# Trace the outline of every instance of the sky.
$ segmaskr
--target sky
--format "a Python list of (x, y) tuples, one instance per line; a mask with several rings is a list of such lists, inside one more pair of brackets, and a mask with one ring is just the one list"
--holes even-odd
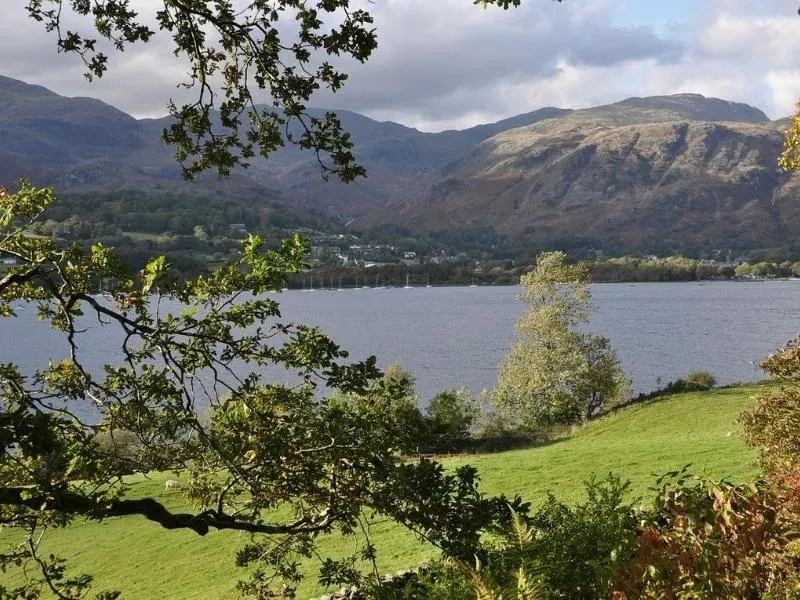
[[(352, 0), (368, 9), (375, 18), (379, 47), (366, 64), (345, 64), (350, 76), (343, 90), (335, 95), (324, 93), (313, 98), (314, 106), (353, 110), (381, 120), (391, 120), (426, 131), (470, 127), (548, 106), (582, 108), (615, 102), (630, 97), (692, 92), (752, 104), (774, 119), (789, 116), (800, 93), (800, 19), (797, 0), (564, 0), (524, 0), (521, 7), (506, 10), (474, 6), (471, 0)], [(56, 54), (54, 37), (26, 15), (26, 0), (6, 0), (0, 27), (0, 74), (45, 86), (64, 96), (94, 96), (137, 117), (164, 116), (170, 97), (180, 101), (184, 92), (176, 86), (186, 78), (187, 66), (172, 55), (169, 36), (157, 35), (151, 42), (112, 56), (108, 75), (89, 84), (82, 76), (84, 68), (78, 57)], [(142, 15), (153, 14), (162, 0), (129, 0)]]

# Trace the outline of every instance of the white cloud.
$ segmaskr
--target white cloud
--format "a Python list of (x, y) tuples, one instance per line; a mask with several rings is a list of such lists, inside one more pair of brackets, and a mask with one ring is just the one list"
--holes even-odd
[[(655, 0), (604, 0), (558, 3), (547, 0), (526, 0), (520, 8), (505, 11), (475, 7), (470, 0), (356, 0), (374, 13), (380, 46), (368, 64), (346, 65), (351, 77), (340, 94), (316, 96), (315, 105), (346, 108), (430, 130), (468, 126), (548, 106), (581, 107), (620, 100), (628, 96), (696, 92), (754, 104), (775, 118), (787, 115), (800, 91), (800, 18), (787, 0), (706, 0), (681, 20), (671, 13), (667, 22), (654, 16), (652, 24), (644, 22)], [(137, 116), (163, 115), (169, 97), (186, 98), (176, 84), (186, 79), (187, 65), (171, 55), (170, 37), (161, 33), (150, 43), (113, 56), (108, 76), (90, 85), (82, 79), (83, 66), (75, 56), (56, 55), (54, 37), (26, 16), (23, 0), (14, 0), (15, 10), (6, 9), (0, 25), (0, 52), (3, 74), (43, 85), (63, 95), (93, 95)], [(151, 16), (162, 0), (132, 0), (132, 6)], [(639, 7), (636, 23), (624, 18), (634, 3)]]
[(771, 94), (772, 100), (772, 104), (778, 116), (787, 116), (793, 113), (795, 105), (800, 97), (800, 69), (793, 70), (774, 70), (767, 73), (764, 78), (764, 81)]

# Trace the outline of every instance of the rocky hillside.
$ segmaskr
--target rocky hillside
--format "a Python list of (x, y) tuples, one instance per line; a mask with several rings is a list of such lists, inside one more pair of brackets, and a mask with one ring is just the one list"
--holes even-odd
[(320, 176), (320, 168), (314, 157), (291, 146), (280, 150), (267, 160), (255, 160), (248, 170), (248, 176), (283, 191), (295, 202), (309, 209), (313, 207), (347, 219), (369, 215), (408, 199), (421, 192), (443, 166), (464, 156), (477, 144), (494, 135), (512, 128), (530, 124), (571, 112), (563, 109), (548, 107), (508, 119), (463, 130), (452, 130), (436, 133), (426, 133), (392, 122), (379, 122), (349, 111), (336, 110), (345, 130), (352, 134), (357, 160), (367, 169), (368, 177), (345, 186), (334, 180), (324, 181)]
[(800, 233), (800, 215), (796, 206), (800, 197), (800, 178), (779, 172), (776, 163), (787, 122), (772, 122), (760, 111), (749, 106), (689, 95), (641, 99), (636, 97), (610, 106), (578, 111), (529, 126), (508, 130), (477, 145), (467, 156), (442, 168), (440, 178), (405, 206), (397, 219), (411, 228), (437, 229), (491, 224), (507, 234), (539, 240), (585, 240), (601, 247), (617, 245), (636, 250), (698, 247), (740, 248), (745, 249), (790, 244)]
[(345, 222), (356, 218), (355, 225), (397, 224), (414, 231), (490, 226), (515, 238), (542, 242), (662, 252), (698, 248), (761, 248), (788, 245), (800, 236), (800, 178), (778, 172), (775, 166), (786, 122), (772, 122), (757, 108), (692, 94), (630, 99), (611, 105), (576, 111), (548, 108), (464, 130), (427, 133), (392, 122), (379, 122), (349, 111), (338, 111), (344, 126), (352, 134), (358, 158), (368, 171), (368, 178), (348, 186), (322, 180), (315, 158), (290, 146), (223, 181), (208, 173), (192, 184), (182, 181), (171, 149), (159, 143), (166, 119), (138, 120), (93, 98), (64, 98), (44, 88), (0, 76), (0, 186), (26, 176), (64, 191), (113, 193), (131, 190), (242, 202)]

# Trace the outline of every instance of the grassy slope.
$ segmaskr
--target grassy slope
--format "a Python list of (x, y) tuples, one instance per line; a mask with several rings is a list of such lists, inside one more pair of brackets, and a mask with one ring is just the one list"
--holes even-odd
[[(682, 395), (663, 401), (628, 409), (580, 428), (568, 438), (543, 447), (454, 460), (452, 465), (468, 462), (478, 467), (486, 493), (520, 494), (527, 499), (538, 500), (550, 489), (561, 499), (576, 501), (582, 497), (583, 482), (594, 474), (600, 476), (612, 471), (633, 481), (633, 494), (645, 497), (655, 475), (691, 463), (696, 471), (706, 470), (738, 481), (754, 476), (753, 454), (743, 443), (741, 431), (735, 421), (736, 414), (750, 406), (758, 388), (746, 387)], [(91, 572), (102, 587), (125, 590), (124, 599), (173, 598), (177, 600), (235, 597), (234, 586), (239, 575), (233, 565), (233, 552), (248, 538), (227, 532), (212, 533), (204, 538), (185, 532), (168, 532), (140, 518), (124, 518), (98, 523), (78, 523), (65, 530), (50, 532), (45, 550), (72, 557), (74, 568)], [(420, 544), (406, 531), (385, 522), (374, 527), (372, 533), (382, 559), (381, 570), (388, 571), (410, 566), (437, 554), (434, 549)], [(179, 493), (162, 489), (166, 474), (140, 482), (142, 493), (151, 493), (175, 509), (180, 509)], [(308, 583), (301, 588), (300, 599), (316, 591), (312, 569)], [(333, 550), (343, 542), (336, 538), (324, 540), (324, 549)]]
[(592, 474), (602, 476), (611, 471), (631, 480), (633, 490), (637, 495), (646, 494), (657, 474), (680, 468), (690, 462), (694, 472), (708, 471), (716, 476), (738, 480), (754, 476), (753, 453), (744, 445), (742, 432), (735, 420), (737, 414), (752, 405), (752, 398), (759, 392), (757, 387), (741, 387), (678, 395), (668, 400), (633, 407), (591, 423), (564, 440), (539, 448), (502, 453), (467, 460), (479, 469), (485, 489), (490, 492), (503, 492), (508, 495), (519, 494), (526, 498), (540, 498), (550, 489), (561, 499), (574, 501), (582, 498), (583, 484)]

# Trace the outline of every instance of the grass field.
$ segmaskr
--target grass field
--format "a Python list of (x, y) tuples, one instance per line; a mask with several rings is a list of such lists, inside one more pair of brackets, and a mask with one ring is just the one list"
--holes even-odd
[[(593, 475), (602, 476), (611, 471), (632, 481), (632, 494), (647, 501), (648, 490), (658, 474), (692, 463), (692, 470), (740, 481), (755, 477), (754, 453), (746, 447), (735, 415), (751, 405), (760, 388), (752, 386), (685, 394), (623, 410), (575, 430), (570, 436), (549, 445), (489, 455), (450, 459), (448, 465), (471, 463), (478, 468), (486, 494), (518, 494), (535, 502), (543, 498), (548, 490), (564, 501), (580, 501), (584, 482)], [(213, 599), (235, 597), (234, 584), (243, 574), (233, 566), (233, 553), (248, 537), (230, 532), (212, 533), (205, 537), (184, 531), (170, 532), (139, 517), (111, 519), (101, 523), (76, 523), (67, 529), (48, 532), (44, 550), (71, 557), (74, 570), (91, 572), (102, 589), (123, 589), (123, 599)], [(371, 532), (378, 547), (381, 570), (386, 572), (412, 566), (437, 555), (436, 550), (417, 541), (411, 533), (389, 523), (378, 523)], [(143, 494), (151, 494), (175, 509), (182, 508), (179, 491), (165, 491), (163, 481), (174, 476), (160, 473), (138, 483)], [(300, 599), (320, 592), (315, 583), (315, 567), (309, 565), (307, 583), (300, 589)], [(334, 536), (323, 541), (323, 551), (334, 551), (346, 542)]]

